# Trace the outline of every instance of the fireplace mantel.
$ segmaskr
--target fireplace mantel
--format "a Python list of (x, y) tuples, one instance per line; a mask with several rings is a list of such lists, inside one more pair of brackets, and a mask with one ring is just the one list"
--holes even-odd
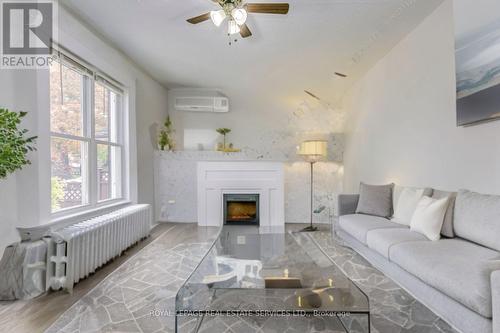
[(209, 162), (197, 162), (198, 225), (203, 226), (221, 226), (223, 222), (223, 200), (224, 194), (258, 194), (260, 198), (259, 216), (261, 232), (284, 232), (284, 204), (284, 168), (283, 163), (277, 162), (251, 161), (225, 161)]

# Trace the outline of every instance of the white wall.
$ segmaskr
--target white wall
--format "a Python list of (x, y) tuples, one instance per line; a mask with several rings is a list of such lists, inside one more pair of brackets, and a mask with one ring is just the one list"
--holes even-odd
[(155, 201), (154, 194), (154, 151), (157, 150), (157, 129), (165, 120), (167, 116), (167, 97), (166, 90), (155, 81), (145, 77), (138, 79), (136, 84), (137, 98), (137, 145), (138, 181), (138, 202), (143, 203), (148, 203), (154, 205)]
[(349, 91), (344, 101), (348, 117), (346, 152), (344, 156), (345, 170), (345, 190), (356, 192), (360, 181), (371, 183), (383, 183), (391, 181), (405, 185), (429, 186), (450, 190), (465, 188), (487, 193), (500, 193), (500, 121), (467, 128), (456, 128), (456, 113), (453, 6), (452, 0), (447, 0), (375, 66)]
[[(46, 70), (0, 70), (0, 107), (7, 107), (13, 110), (27, 111), (28, 115), (23, 125), (31, 134), (40, 136), (37, 142), (38, 151), (30, 156), (33, 164), (14, 174), (5, 180), (0, 180), (0, 255), (6, 245), (19, 239), (14, 226), (34, 226), (51, 222), (50, 209), (50, 164), (48, 132), (49, 120), (49, 105), (48, 74)], [(162, 123), (167, 114), (167, 91), (126, 57), (64, 9), (59, 7), (59, 44), (111, 76), (126, 86), (129, 92), (130, 126), (131, 138), (130, 164), (128, 168), (130, 172), (130, 199), (135, 202), (154, 204), (153, 169), (153, 139), (150, 134), (150, 127), (155, 123)]]

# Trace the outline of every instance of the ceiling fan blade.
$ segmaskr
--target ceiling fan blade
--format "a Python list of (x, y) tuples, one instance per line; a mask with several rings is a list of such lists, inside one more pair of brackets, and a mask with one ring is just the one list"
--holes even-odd
[(257, 13), (278, 14), (287, 14), (289, 10), (289, 4), (287, 3), (247, 3), (245, 6), (247, 11), (253, 13)]
[(240, 26), (240, 34), (242, 38), (246, 38), (252, 36), (252, 33), (246, 24), (244, 24)]
[(209, 19), (210, 19), (210, 13), (206, 13), (189, 19), (187, 19), (187, 23), (188, 22), (192, 24), (197, 24), (205, 21)]

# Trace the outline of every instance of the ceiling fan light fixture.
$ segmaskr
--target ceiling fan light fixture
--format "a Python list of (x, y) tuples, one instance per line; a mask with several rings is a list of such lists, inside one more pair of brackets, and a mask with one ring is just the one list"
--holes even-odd
[(224, 10), (220, 10), (216, 11), (211, 11), (210, 13), (210, 17), (215, 26), (219, 27), (225, 19), (226, 18), (226, 14)]
[(228, 34), (231, 35), (236, 34), (240, 32), (240, 28), (236, 21), (234, 19), (230, 19), (228, 23)]
[(231, 11), (231, 15), (234, 20), (238, 25), (242, 25), (246, 22), (247, 18), (248, 15), (246, 10), (243, 8), (235, 8)]

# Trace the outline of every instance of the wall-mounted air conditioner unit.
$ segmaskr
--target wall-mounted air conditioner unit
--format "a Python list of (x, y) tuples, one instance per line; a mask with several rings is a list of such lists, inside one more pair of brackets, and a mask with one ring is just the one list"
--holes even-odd
[(190, 96), (176, 96), (174, 104), (175, 110), (180, 111), (207, 112), (229, 112), (229, 102), (228, 98), (224, 97), (216, 96), (202, 96), (198, 97)]

